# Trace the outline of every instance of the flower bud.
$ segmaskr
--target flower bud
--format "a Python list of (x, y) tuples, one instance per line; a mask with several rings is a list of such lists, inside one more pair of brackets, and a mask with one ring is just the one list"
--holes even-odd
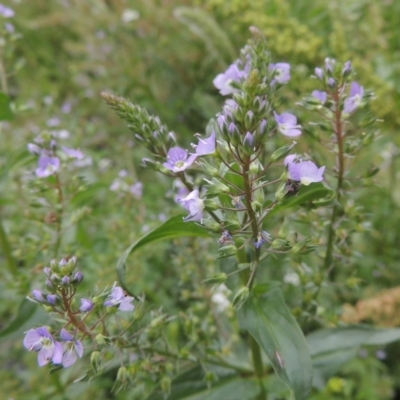
[(256, 174), (258, 173), (264, 169), (262, 165), (258, 159), (256, 159), (250, 164), (249, 171)]
[(287, 187), (286, 182), (283, 182), (279, 187), (276, 193), (275, 192), (275, 197), (277, 201), (281, 201), (285, 197), (288, 192), (288, 188)]
[(117, 380), (123, 383), (125, 383), (129, 380), (129, 376), (127, 368), (125, 366), (121, 366), (123, 367), (120, 367), (117, 373)]
[(254, 111), (249, 110), (246, 114), (244, 120), (244, 125), (246, 130), (251, 130), (254, 128), (255, 122), (255, 116), (253, 112)]
[(220, 284), (224, 283), (227, 279), (228, 277), (226, 273), (217, 273), (219, 274), (215, 274), (205, 279), (202, 283), (212, 285), (216, 284)]
[(92, 301), (89, 299), (83, 298), (80, 300), (81, 304), (79, 310), (82, 312), (89, 312), (93, 309), (94, 305)]
[(93, 369), (96, 373), (98, 371), (101, 363), (101, 355), (99, 351), (93, 351), (90, 358), (90, 362)]
[(94, 339), (95, 339), (96, 343), (100, 345), (107, 345), (108, 340), (107, 339), (104, 335), (100, 334), (99, 334), (97, 335), (96, 335)]
[(279, 238), (272, 241), (271, 245), (273, 249), (281, 250), (286, 251), (291, 249), (292, 247), (289, 242), (283, 239), (279, 239)]
[(204, 209), (208, 211), (214, 211), (219, 209), (220, 207), (219, 203), (215, 201), (210, 199), (206, 199), (205, 201), (204, 199)]
[(72, 283), (77, 284), (79, 284), (83, 279), (83, 273), (81, 271), (77, 271), (74, 275), (72, 279)]
[(221, 231), (221, 227), (220, 224), (215, 221), (211, 219), (203, 219), (202, 221), (202, 225), (207, 229), (214, 232), (219, 232)]
[(365, 178), (368, 178), (373, 176), (380, 172), (380, 168), (375, 166), (372, 163), (365, 172), (364, 175)]
[(164, 395), (169, 396), (171, 391), (171, 378), (168, 377), (168, 376), (164, 376), (161, 378), (160, 385), (161, 389), (164, 394)]
[(293, 142), (292, 144), (284, 146), (276, 150), (271, 156), (271, 162), (276, 162), (282, 159), (287, 155), (289, 154), (292, 149), (296, 144), (296, 142)]
[(45, 267), (43, 270), (43, 271), (47, 277), (50, 277), (51, 275), (51, 269), (49, 267)]
[(227, 245), (219, 248), (218, 250), (218, 254), (216, 258), (223, 258), (227, 257), (234, 256), (237, 254), (237, 248), (233, 244), (231, 245)]
[(249, 296), (249, 289), (247, 286), (243, 286), (235, 295), (232, 304), (234, 306), (238, 309), (241, 307), (248, 298)]
[(231, 218), (226, 218), (224, 221), (224, 227), (226, 230), (233, 231), (239, 229), (240, 229), (241, 225), (240, 225), (239, 221)]
[(65, 287), (70, 285), (70, 277), (68, 276), (64, 276), (61, 280), (60, 284)]
[(242, 143), (243, 149), (246, 154), (250, 156), (254, 153), (254, 148), (255, 146), (254, 139), (253, 135), (249, 132), (247, 132), (242, 141)]
[(40, 303), (46, 303), (46, 298), (45, 300), (44, 296), (43, 292), (42, 292), (38, 290), (33, 290), (32, 293), (33, 299)]
[(206, 174), (212, 177), (217, 177), (219, 176), (219, 172), (217, 168), (214, 167), (210, 164), (203, 160), (201, 161), (198, 162), (198, 163), (202, 169), (203, 169)]

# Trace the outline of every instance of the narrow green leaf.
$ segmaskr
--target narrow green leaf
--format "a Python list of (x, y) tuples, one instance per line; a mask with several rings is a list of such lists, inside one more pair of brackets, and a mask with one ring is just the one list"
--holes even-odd
[(276, 373), (283, 382), (292, 390), (296, 400), (307, 400), (310, 391), (312, 379), (312, 368), (311, 359), (307, 347), (307, 343), (299, 326), (287, 307), (282, 293), (280, 288), (274, 286), (266, 293), (262, 295), (252, 294), (238, 312), (239, 323), (242, 329), (248, 331), (266, 353)]
[(117, 263), (117, 273), (122, 287), (130, 294), (129, 290), (125, 284), (126, 261), (130, 254), (138, 250), (144, 246), (161, 240), (177, 238), (178, 237), (187, 237), (191, 236), (200, 237), (210, 237), (208, 231), (192, 222), (184, 222), (183, 219), (185, 217), (184, 213), (170, 218), (162, 224), (162, 225), (149, 232), (131, 245), (124, 251)]
[(323, 329), (309, 334), (306, 338), (310, 351), (312, 357), (315, 374), (313, 385), (317, 387), (323, 387), (328, 379), (336, 373), (342, 365), (354, 358), (360, 346), (365, 345), (384, 345), (400, 339), (400, 328), (386, 329), (363, 326), (352, 326), (341, 328)]
[(0, 121), (9, 120), (13, 119), (13, 114), (10, 107), (10, 101), (8, 96), (4, 93), (0, 92)]
[(301, 205), (306, 204), (310, 204), (315, 206), (319, 206), (328, 204), (334, 199), (335, 193), (332, 189), (328, 188), (321, 183), (314, 183), (308, 186), (302, 185), (298, 193), (291, 197), (285, 199), (276, 206), (269, 212), (268, 217), (280, 212), (280, 211)]
[[(261, 389), (257, 380), (251, 377), (247, 378), (243, 378), (239, 376), (231, 370), (219, 367), (211, 366), (206, 366), (209, 372), (214, 372), (217, 379), (208, 388), (205, 378), (204, 370), (200, 367), (196, 367), (178, 377), (172, 382), (171, 393), (167, 400), (223, 400), (227, 399), (232, 400), (254, 400), (259, 393)], [(160, 391), (156, 391), (146, 400), (164, 400), (165, 396)]]
[(34, 319), (37, 323), (43, 323), (48, 319), (48, 315), (44, 313), (43, 309), (36, 304), (30, 301), (25, 298), (21, 303), (17, 315), (13, 321), (0, 332), (0, 341), (8, 339), (14, 334), (19, 334), (30, 326)]

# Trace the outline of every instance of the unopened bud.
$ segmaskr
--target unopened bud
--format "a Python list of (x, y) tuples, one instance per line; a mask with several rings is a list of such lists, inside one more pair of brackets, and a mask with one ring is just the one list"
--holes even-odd
[(96, 373), (98, 371), (100, 366), (101, 360), (101, 355), (99, 351), (93, 351), (90, 358), (90, 362), (93, 369)]
[(277, 201), (279, 201), (283, 200), (283, 199), (288, 192), (288, 188), (287, 187), (286, 182), (283, 182), (279, 187), (275, 194), (275, 197)]
[(234, 306), (238, 309), (241, 307), (248, 298), (249, 296), (249, 289), (247, 286), (243, 286), (235, 295), (232, 304)]
[(120, 367), (117, 373), (117, 380), (124, 383), (128, 381), (129, 377), (128, 371), (126, 367), (125, 366), (121, 366), (123, 367)]
[(205, 279), (202, 283), (211, 285), (216, 284), (220, 284), (224, 283), (227, 279), (228, 277), (226, 273), (217, 273), (219, 274), (215, 274)]
[(202, 225), (207, 229), (213, 232), (219, 232), (221, 231), (221, 227), (220, 224), (215, 221), (211, 219), (203, 219), (202, 221)]
[(217, 258), (223, 258), (227, 257), (234, 256), (237, 254), (237, 250), (236, 246), (232, 245), (228, 245), (221, 247), (218, 249), (218, 253)]
[(291, 249), (292, 247), (289, 242), (283, 239), (276, 239), (272, 241), (271, 245), (273, 249), (286, 251)]
[(292, 149), (296, 144), (296, 142), (293, 142), (292, 144), (284, 146), (276, 150), (271, 156), (271, 162), (276, 162), (282, 159), (287, 155), (289, 154)]

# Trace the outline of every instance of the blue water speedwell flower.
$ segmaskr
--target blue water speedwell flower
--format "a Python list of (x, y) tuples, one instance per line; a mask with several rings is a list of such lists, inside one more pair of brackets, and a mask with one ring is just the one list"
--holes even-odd
[(27, 145), (28, 151), (32, 154), (39, 155), (42, 151), (42, 149), (38, 146), (36, 144), (30, 143)]
[(182, 204), (189, 212), (188, 216), (184, 218), (184, 222), (191, 221), (200, 221), (203, 217), (204, 204), (203, 200), (199, 198), (199, 190), (194, 190), (186, 197), (178, 200), (178, 202)]
[(60, 337), (64, 344), (64, 353), (62, 357), (62, 364), (64, 367), (68, 367), (72, 365), (76, 362), (78, 357), (82, 359), (83, 353), (83, 347), (81, 341), (73, 339), (75, 338), (68, 332), (63, 328), (60, 333)]
[(287, 166), (291, 163), (295, 162), (295, 160), (297, 157), (297, 155), (296, 154), (292, 154), (287, 156), (286, 156), (284, 160), (284, 165)]
[(86, 156), (78, 149), (73, 149), (62, 146), (62, 149), (66, 155), (70, 158), (72, 158), (80, 160), (84, 158)]
[(280, 115), (275, 112), (274, 113), (275, 119), (278, 126), (278, 131), (284, 135), (289, 137), (293, 137), (298, 136), (301, 134), (300, 125), (297, 125), (297, 119), (293, 114), (287, 113), (283, 113)]
[(89, 312), (93, 309), (94, 305), (92, 301), (91, 300), (86, 298), (83, 298), (80, 300), (81, 304), (79, 310), (82, 312)]
[(125, 294), (122, 288), (120, 287), (115, 286), (112, 290), (106, 301), (104, 302), (104, 306), (114, 306), (119, 305), (118, 310), (123, 311), (131, 311), (134, 309), (134, 305), (130, 303), (135, 299), (133, 297), (127, 296)]
[(180, 147), (173, 147), (168, 151), (167, 156), (167, 162), (163, 163), (163, 166), (168, 169), (175, 173), (183, 171), (193, 164), (197, 156), (196, 154), (188, 156), (188, 152)]
[(1, 4), (0, 5), (0, 15), (4, 17), (5, 18), (12, 18), (15, 14), (14, 10), (5, 6)]
[(62, 346), (59, 342), (55, 341), (51, 334), (48, 331), (46, 327), (39, 327), (41, 328), (31, 329), (27, 332), (25, 337), (23, 343), (25, 347), (28, 351), (33, 351), (38, 352), (38, 365), (43, 366), (47, 364), (51, 360), (53, 364), (61, 364), (63, 356), (63, 351)]
[(288, 82), (290, 79), (290, 64), (286, 63), (277, 63), (275, 64), (271, 64), (269, 65), (269, 69), (270, 71), (274, 71), (274, 75), (272, 80), (270, 85), (274, 85), (276, 83), (284, 84)]
[(218, 74), (213, 81), (214, 86), (220, 91), (220, 94), (224, 96), (238, 92), (238, 89), (231, 86), (231, 82), (235, 82), (239, 83), (242, 79), (246, 77), (248, 73), (247, 68), (244, 70), (240, 70), (237, 65), (238, 64), (234, 63), (229, 66), (227, 70), (223, 73)]
[(194, 145), (196, 151), (195, 155), (199, 156), (211, 154), (215, 151), (216, 143), (216, 135), (214, 131), (213, 131), (209, 137), (205, 139), (201, 139), (199, 136), (199, 141), (197, 145)]
[(318, 100), (323, 104), (326, 102), (327, 98), (327, 93), (322, 91), (316, 90), (315, 89), (312, 93), (312, 96)]
[(52, 175), (58, 171), (60, 167), (60, 162), (59, 158), (55, 157), (51, 157), (46, 155), (41, 155), (38, 161), (38, 167), (35, 172), (38, 177), (47, 177), (51, 175)]
[(272, 239), (270, 234), (265, 231), (261, 231), (258, 235), (257, 237), (257, 241), (253, 243), (255, 244), (254, 245), (257, 249), (261, 247), (261, 245), (267, 242), (270, 242), (271, 240)]
[(317, 78), (321, 80), (322, 80), (323, 76), (323, 70), (321, 68), (317, 67), (318, 68), (315, 68), (314, 72)]
[(298, 163), (294, 162), (288, 163), (288, 169), (289, 179), (296, 181), (299, 181), (306, 186), (307, 186), (311, 183), (323, 181), (323, 175), (325, 168), (325, 166), (318, 168), (313, 162), (309, 161), (301, 162)]
[(356, 82), (352, 82), (350, 88), (350, 92), (349, 97), (345, 100), (344, 105), (344, 112), (348, 113), (352, 113), (360, 104), (362, 100), (364, 93), (364, 88)]

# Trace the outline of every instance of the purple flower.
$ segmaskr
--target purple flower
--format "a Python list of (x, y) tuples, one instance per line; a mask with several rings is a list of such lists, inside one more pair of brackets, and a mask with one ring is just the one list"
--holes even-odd
[(62, 357), (62, 365), (66, 368), (72, 365), (76, 362), (78, 357), (82, 359), (83, 353), (83, 347), (81, 341), (73, 339), (75, 338), (68, 332), (63, 328), (60, 333), (60, 337), (64, 343), (64, 353)]
[(175, 173), (183, 171), (193, 164), (197, 156), (196, 154), (190, 155), (188, 158), (188, 152), (180, 147), (173, 147), (168, 151), (167, 158), (167, 162), (163, 163), (163, 166), (168, 169)]
[(32, 293), (32, 295), (37, 302), (41, 303), (45, 303), (46, 301), (44, 297), (44, 294), (39, 290), (33, 290)]
[(127, 296), (125, 294), (122, 288), (120, 287), (113, 287), (113, 288), (110, 294), (107, 299), (104, 303), (105, 306), (114, 306), (119, 305), (118, 310), (123, 311), (131, 311), (134, 309), (134, 305), (130, 303), (135, 299), (133, 297)]
[(274, 113), (275, 119), (277, 123), (279, 132), (286, 136), (291, 137), (299, 136), (301, 133), (300, 127), (297, 123), (297, 118), (293, 115), (289, 113), (283, 113), (280, 115), (275, 112)]
[[(231, 86), (231, 82), (235, 82), (239, 83), (242, 79), (246, 77), (249, 71), (243, 70), (239, 70), (237, 63), (232, 63), (225, 72), (217, 75), (213, 82), (214, 86), (220, 91), (220, 94), (224, 96), (238, 92), (238, 89)], [(244, 68), (247, 69), (249, 68)]]
[(266, 242), (270, 242), (271, 240), (271, 235), (265, 231), (261, 231), (258, 235), (257, 240), (254, 244), (254, 245), (257, 249), (261, 247), (261, 245), (265, 243)]
[(327, 97), (327, 93), (322, 91), (316, 90), (315, 89), (312, 93), (312, 96), (318, 100), (323, 104), (326, 102)]
[(336, 82), (334, 78), (330, 77), (327, 82), (328, 86), (333, 87), (336, 85)]
[(94, 305), (92, 301), (91, 300), (86, 298), (83, 298), (79, 301), (81, 301), (81, 304), (79, 310), (82, 312), (89, 312), (93, 309)]
[(352, 67), (351, 68), (351, 63), (352, 62), (348, 61), (347, 62), (346, 61), (342, 70), (342, 75), (347, 76), (349, 74), (350, 74)]
[(72, 158), (80, 160), (84, 158), (85, 157), (83, 153), (78, 149), (73, 149), (62, 146), (62, 149), (66, 155), (70, 158)]
[(42, 149), (38, 146), (36, 144), (30, 143), (27, 145), (28, 151), (32, 154), (39, 155), (42, 151)]
[(326, 57), (328, 58), (325, 58), (325, 67), (326, 71), (328, 71), (332, 73), (334, 68), (336, 64), (336, 61), (334, 59), (330, 58)]
[(288, 169), (289, 179), (296, 181), (299, 181), (306, 186), (310, 184), (315, 182), (319, 182), (323, 180), (323, 175), (325, 168), (325, 166), (318, 168), (313, 162), (309, 161), (301, 162), (298, 163), (294, 162), (288, 163)]
[(356, 82), (352, 82), (350, 88), (350, 93), (349, 97), (345, 100), (344, 105), (344, 112), (348, 113), (352, 113), (361, 103), (364, 93), (364, 88)]
[(315, 74), (318, 79), (322, 80), (323, 76), (323, 71), (322, 69), (317, 67), (318, 68), (315, 68), (314, 72)]
[(215, 151), (216, 143), (216, 135), (214, 131), (213, 131), (209, 137), (205, 139), (203, 139), (199, 137), (199, 141), (197, 145), (195, 145), (196, 155), (199, 156), (211, 154)]
[(38, 161), (38, 167), (35, 172), (38, 177), (47, 177), (54, 174), (55, 173), (59, 170), (60, 166), (60, 162), (58, 158), (56, 157), (52, 157), (45, 155), (41, 155)]
[(48, 127), (54, 127), (60, 125), (61, 121), (60, 118), (56, 117), (51, 117), (53, 118), (48, 119), (46, 123)]
[(277, 63), (275, 64), (271, 64), (269, 65), (269, 69), (270, 71), (274, 71), (274, 75), (272, 80), (270, 85), (274, 85), (276, 83), (283, 84), (287, 83), (290, 79), (290, 64), (286, 63)]
[(50, 294), (48, 295), (47, 296), (47, 302), (52, 305), (56, 305), (57, 299), (58, 301), (58, 296), (55, 294)]
[(11, 34), (14, 33), (15, 29), (13, 24), (9, 23), (5, 23), (4, 26), (7, 32)]
[(72, 106), (70, 102), (66, 101), (66, 103), (65, 101), (61, 107), (61, 112), (62, 112), (67, 114), (71, 112)]
[(50, 359), (53, 364), (61, 364), (63, 357), (63, 350), (62, 345), (58, 342), (56, 342), (52, 336), (48, 331), (46, 327), (41, 327), (36, 329), (32, 329), (27, 332), (25, 337), (23, 341), (25, 348), (29, 351), (33, 351), (38, 352), (38, 365), (43, 366), (50, 362)]
[(293, 163), (297, 157), (297, 155), (296, 154), (292, 154), (287, 156), (286, 156), (284, 160), (284, 165), (287, 166), (289, 165), (287, 164)]
[(200, 221), (203, 217), (204, 204), (203, 200), (199, 198), (199, 190), (193, 190), (189, 195), (184, 198), (178, 200), (178, 202), (182, 204), (189, 212), (188, 216), (184, 218), (184, 222), (193, 221)]
[(4, 17), (5, 18), (12, 18), (15, 14), (15, 13), (12, 9), (5, 6), (1, 4), (0, 5), (0, 15)]
[(136, 182), (129, 187), (129, 191), (136, 199), (140, 199), (142, 197), (143, 189), (143, 183), (141, 182)]

